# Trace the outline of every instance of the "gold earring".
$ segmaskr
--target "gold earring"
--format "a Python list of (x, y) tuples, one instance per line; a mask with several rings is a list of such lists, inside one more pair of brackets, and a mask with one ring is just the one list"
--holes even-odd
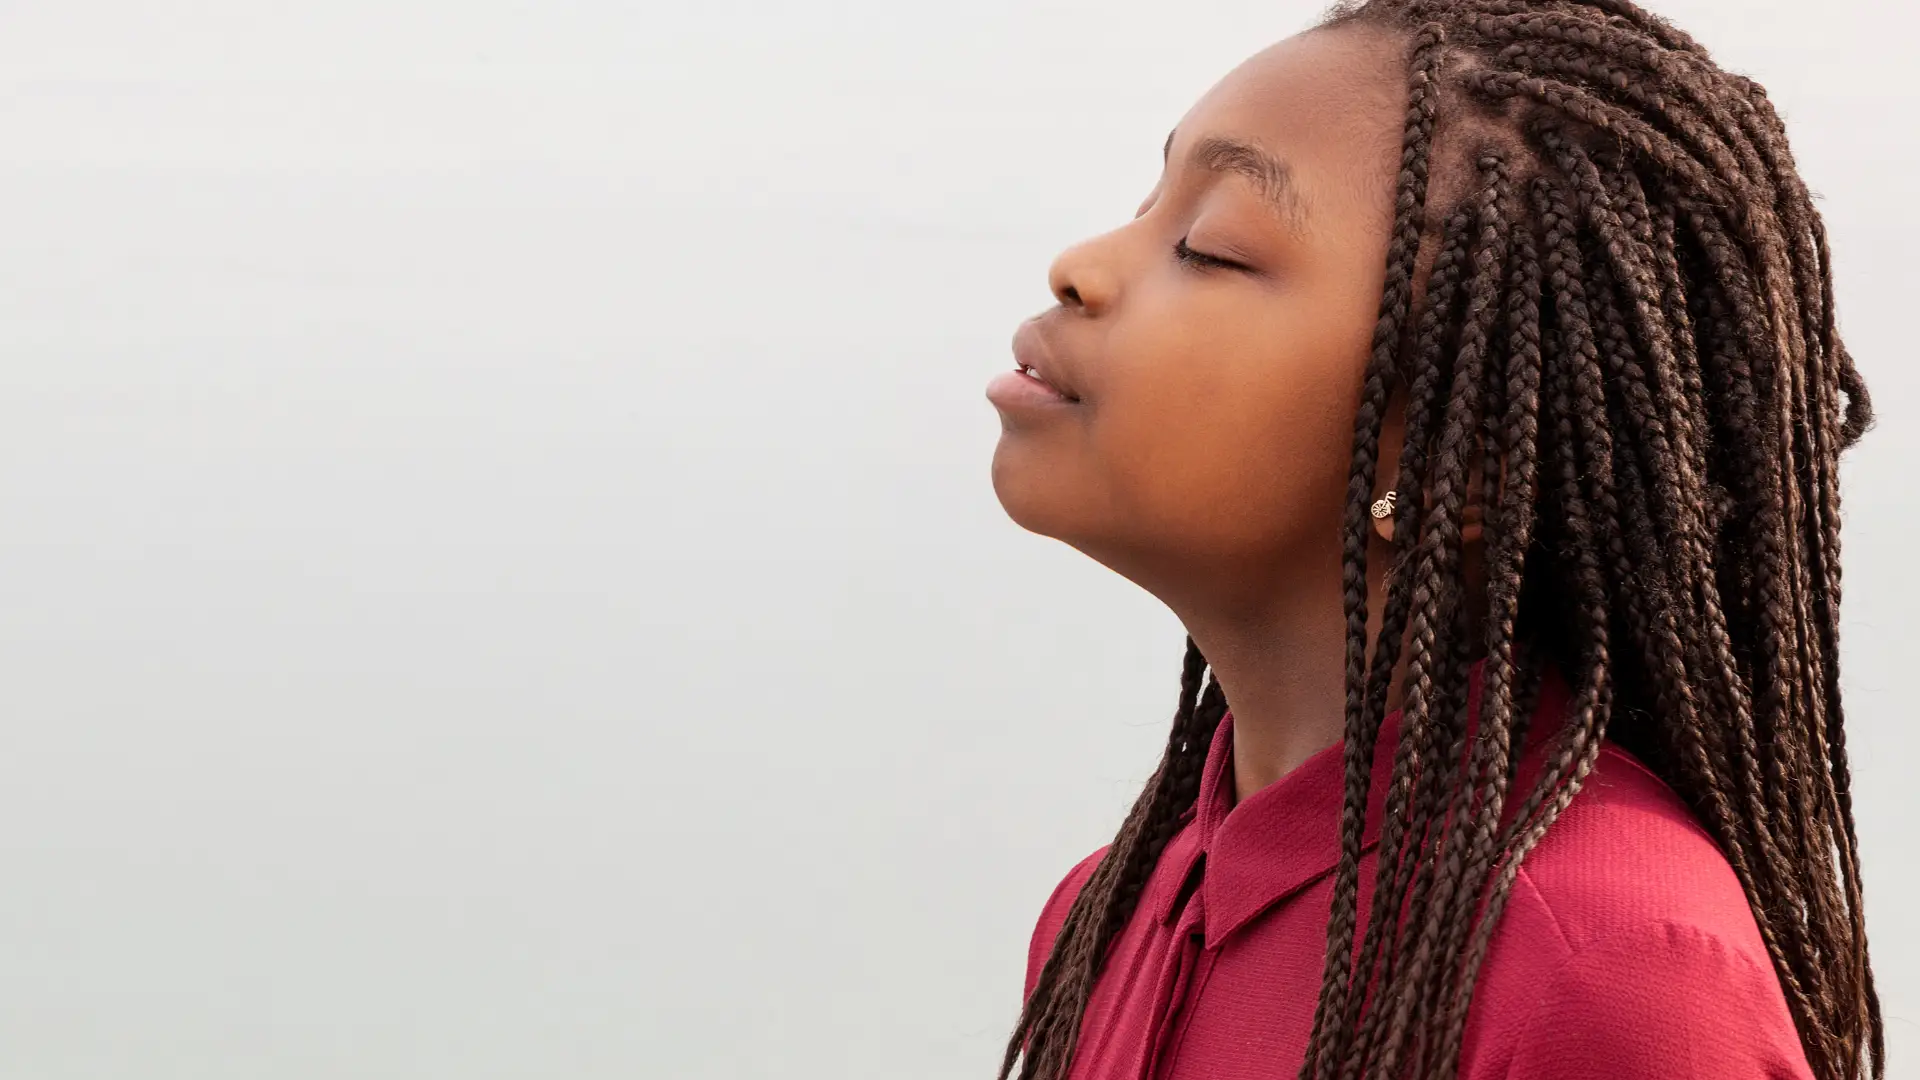
[(1382, 497), (1371, 504), (1370, 513), (1373, 519), (1374, 531), (1385, 541), (1392, 542), (1394, 538), (1394, 524), (1392, 520), (1398, 493), (1389, 489)]

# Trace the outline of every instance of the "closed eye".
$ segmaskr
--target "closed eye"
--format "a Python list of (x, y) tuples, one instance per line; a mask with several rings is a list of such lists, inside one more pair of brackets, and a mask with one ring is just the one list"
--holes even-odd
[(1188, 246), (1186, 238), (1182, 237), (1175, 245), (1173, 250), (1179, 260), (1190, 265), (1214, 268), (1235, 269), (1245, 271), (1251, 271), (1250, 267), (1238, 262), (1198, 251)]

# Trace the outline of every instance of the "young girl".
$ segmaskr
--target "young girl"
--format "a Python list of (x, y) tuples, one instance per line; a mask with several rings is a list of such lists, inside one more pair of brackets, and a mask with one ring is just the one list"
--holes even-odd
[(1039, 915), (1023, 1007), (1000, 1074), (1025, 1078), (1880, 1077), (1883, 1032), (1867, 954), (1838, 672), (1839, 454), (1868, 426), (1868, 397), (1836, 330), (1827, 240), (1760, 86), (1719, 69), (1688, 36), (1623, 0), (1371, 0), (1254, 57), (1205, 94), (1170, 134), (1162, 177), (1129, 224), (1064, 252), (1049, 274), (1057, 306), (1019, 327), (1012, 370), (987, 388), (1004, 424), (992, 481), (1015, 522), (1076, 547), (1162, 598), (1189, 631), (1178, 706), (1161, 763), (1113, 841), (1069, 872)]

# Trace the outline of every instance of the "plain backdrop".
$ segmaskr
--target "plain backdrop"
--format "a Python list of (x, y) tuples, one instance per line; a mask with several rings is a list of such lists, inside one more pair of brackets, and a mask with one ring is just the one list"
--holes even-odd
[[(15, 1078), (987, 1077), (1016, 1012), (1031, 921), (1063, 871), (1109, 836), (1155, 759), (1175, 697), (1181, 628), (1147, 595), (1067, 548), (1009, 524), (987, 480), (998, 424), (981, 393), (1019, 319), (1047, 307), (1046, 266), (1064, 245), (1123, 222), (1153, 183), (1167, 129), (1229, 67), (1315, 17), (1309, 3), (617, 3), (610, 0), (131, 3), (0, 3), (0, 1076)], [(1920, 872), (1915, 872), (1914, 559), (1920, 400), (1911, 334), (1920, 274), (1920, 110), (1908, 7), (1854, 0), (1674, 0), (1659, 7), (1773, 92), (1834, 235), (1842, 322), (1883, 420), (1847, 465), (1845, 672), (1872, 935), (1897, 1077), (1920, 1067)]]

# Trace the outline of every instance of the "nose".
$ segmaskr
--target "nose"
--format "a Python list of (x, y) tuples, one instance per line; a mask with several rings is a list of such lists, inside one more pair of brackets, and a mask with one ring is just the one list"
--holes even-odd
[(1063, 306), (1088, 315), (1097, 315), (1111, 306), (1117, 293), (1118, 279), (1110, 265), (1111, 253), (1103, 250), (1102, 238), (1095, 238), (1072, 246), (1056, 257), (1049, 270), (1049, 286), (1057, 301)]

